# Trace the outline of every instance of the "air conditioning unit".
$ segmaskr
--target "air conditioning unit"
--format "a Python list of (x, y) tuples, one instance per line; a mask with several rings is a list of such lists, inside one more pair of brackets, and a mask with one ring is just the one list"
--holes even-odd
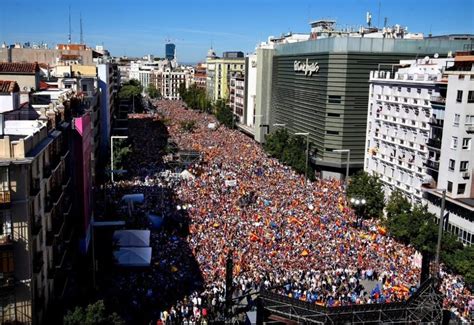
[(464, 172), (463, 171), (462, 176), (464, 179), (469, 179), (470, 177), (470, 172)]

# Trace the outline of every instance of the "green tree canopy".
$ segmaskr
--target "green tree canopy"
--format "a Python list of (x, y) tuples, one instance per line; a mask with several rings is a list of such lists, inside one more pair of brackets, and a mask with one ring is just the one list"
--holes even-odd
[(214, 107), (215, 115), (218, 121), (222, 124), (223, 124), (229, 128), (233, 128), (234, 126), (234, 122), (233, 113), (229, 106), (227, 106), (224, 100), (219, 100), (215, 103)]
[[(281, 162), (292, 167), (297, 173), (304, 174), (306, 170), (306, 139), (305, 137), (290, 135), (287, 129), (283, 128), (280, 128), (268, 135), (264, 144), (264, 150), (272, 157), (276, 158)], [(308, 179), (314, 179), (314, 170), (308, 167)]]
[(366, 204), (360, 208), (362, 216), (373, 217), (379, 218), (383, 216), (384, 202), (384, 193), (382, 184), (376, 175), (371, 175), (363, 171), (362, 171), (351, 177), (347, 190), (347, 196), (350, 198), (366, 199)]
[(150, 83), (146, 91), (149, 97), (154, 99), (162, 97), (160, 92), (153, 83)]
[(103, 301), (101, 299), (95, 303), (89, 305), (85, 308), (80, 307), (76, 307), (74, 311), (68, 311), (64, 318), (64, 325), (124, 325), (125, 323), (121, 317), (115, 313), (109, 314), (107, 312)]

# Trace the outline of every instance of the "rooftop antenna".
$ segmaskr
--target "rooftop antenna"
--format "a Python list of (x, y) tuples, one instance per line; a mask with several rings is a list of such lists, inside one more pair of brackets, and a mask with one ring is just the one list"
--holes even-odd
[(68, 40), (68, 44), (71, 44), (71, 16), (70, 5), (69, 8), (69, 29)]
[(379, 0), (378, 11), (377, 24), (377, 28), (379, 28), (380, 24), (380, 17), (381, 5), (381, 1)]
[(84, 44), (83, 36), (83, 32), (82, 17), (82, 13), (80, 13), (80, 44)]

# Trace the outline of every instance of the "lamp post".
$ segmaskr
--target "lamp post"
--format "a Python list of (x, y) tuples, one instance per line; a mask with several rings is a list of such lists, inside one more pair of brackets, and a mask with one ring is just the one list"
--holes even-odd
[(127, 136), (111, 136), (111, 172), (111, 180), (113, 184), (114, 182), (114, 155), (113, 140), (116, 139), (125, 139), (129, 137)]
[(359, 228), (360, 224), (360, 218), (359, 207), (361, 207), (365, 205), (367, 203), (365, 199), (363, 198), (354, 198), (354, 197), (350, 199), (350, 203), (354, 206), (355, 206), (357, 213), (357, 225)]
[(347, 190), (348, 181), (349, 177), (349, 173), (350, 157), (350, 149), (337, 149), (332, 151), (332, 152), (341, 153), (347, 153), (346, 171), (345, 180), (345, 182), (346, 192)]
[(307, 184), (308, 174), (308, 170), (309, 152), (309, 132), (299, 132), (294, 134), (296, 136), (306, 136), (306, 145), (305, 170), (305, 187)]
[(430, 189), (424, 191), (428, 192), (432, 192), (441, 191), (442, 193), (442, 198), (440, 212), (439, 218), (438, 233), (436, 252), (435, 259), (435, 270), (436, 274), (435, 277), (438, 278), (440, 273), (440, 257), (441, 243), (443, 231), (444, 217), (445, 204), (446, 198), (446, 189)]

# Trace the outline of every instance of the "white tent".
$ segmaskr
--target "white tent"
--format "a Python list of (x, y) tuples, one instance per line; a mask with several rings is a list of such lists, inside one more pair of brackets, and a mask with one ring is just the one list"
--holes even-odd
[(186, 180), (190, 180), (191, 178), (191, 180), (195, 178), (195, 176), (187, 170), (184, 170), (180, 175), (182, 179)]
[(113, 241), (117, 242), (118, 246), (124, 246), (145, 247), (150, 246), (150, 230), (116, 230), (113, 235)]
[(126, 203), (130, 202), (139, 203), (143, 203), (144, 201), (144, 194), (140, 193), (138, 194), (128, 194), (123, 196), (122, 198), (122, 202)]
[(151, 261), (151, 257), (152, 251), (151, 247), (124, 247), (114, 252), (114, 256), (116, 260), (118, 265), (125, 267), (145, 267), (150, 265)]

